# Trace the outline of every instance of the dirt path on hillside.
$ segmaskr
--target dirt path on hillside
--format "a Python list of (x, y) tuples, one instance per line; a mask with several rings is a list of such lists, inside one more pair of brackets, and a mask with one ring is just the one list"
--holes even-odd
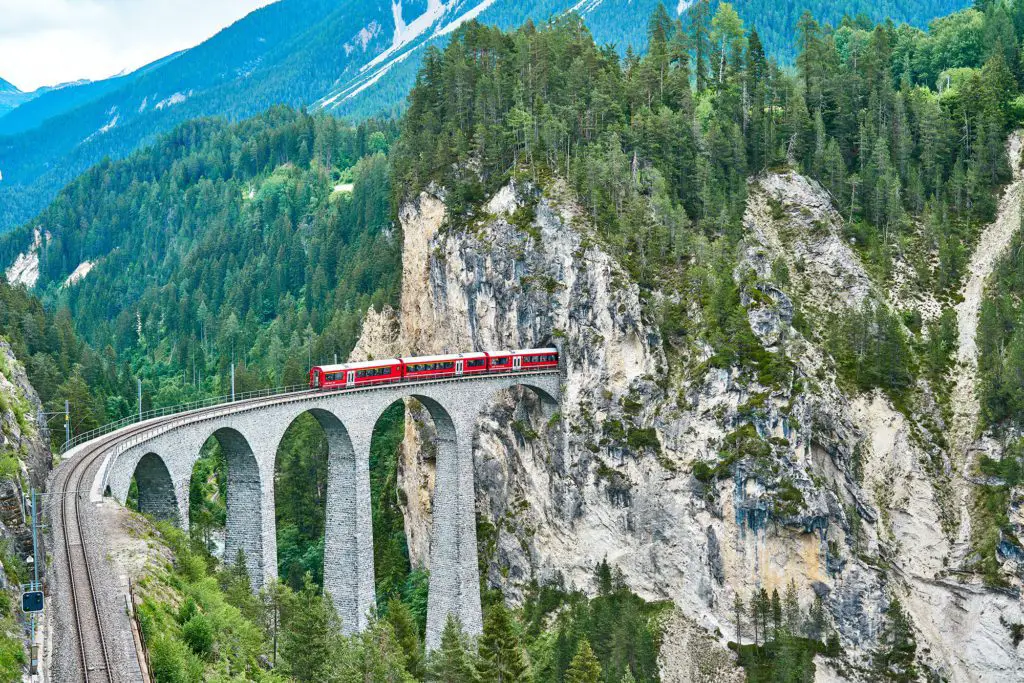
[(969, 265), (969, 276), (961, 291), (963, 299), (956, 307), (958, 326), (957, 379), (952, 395), (954, 415), (950, 429), (950, 456), (954, 467), (961, 476), (958, 492), (961, 523), (958, 536), (953, 551), (953, 559), (960, 562), (970, 549), (971, 528), (970, 521), (970, 487), (962, 477), (970, 474), (967, 453), (974, 440), (980, 408), (977, 396), (977, 371), (978, 365), (977, 330), (980, 311), (986, 284), (998, 260), (1005, 252), (1021, 224), (1021, 202), (1024, 195), (1024, 170), (1021, 165), (1021, 153), (1024, 146), (1024, 131), (1019, 130), (1012, 133), (1006, 145), (1014, 179), (1006, 189), (1000, 201), (996, 220), (984, 229)]

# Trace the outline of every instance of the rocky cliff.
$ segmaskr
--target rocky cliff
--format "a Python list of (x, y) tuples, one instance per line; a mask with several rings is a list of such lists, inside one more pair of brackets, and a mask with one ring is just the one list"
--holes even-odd
[[(764, 385), (743, 370), (708, 368), (706, 348), (673, 363), (645, 300), (627, 272), (602, 248), (569, 191), (557, 183), (543, 191), (510, 183), (473, 216), (449, 221), (442, 196), (424, 193), (399, 211), (405, 239), (401, 310), (369, 314), (356, 355), (366, 356), (557, 345), (563, 353), (564, 390), (560, 413), (543, 420), (536, 398), (527, 391), (500, 396), (479, 423), (474, 438), (481, 554), (487, 560), (488, 581), (516, 600), (529, 580), (557, 580), (593, 591), (593, 569), (604, 558), (622, 570), (629, 586), (647, 600), (671, 600), (678, 608), (666, 623), (662, 659), (664, 680), (698, 680), (709, 670), (723, 676), (733, 660), (723, 644), (735, 639), (733, 600), (795, 582), (804, 606), (821, 597), (844, 650), (841, 663), (818, 666), (819, 679), (858, 679), (870, 663), (890, 601), (900, 597), (913, 621), (922, 665), (949, 680), (1007, 680), (1024, 675), (1024, 661), (1012, 635), (1024, 620), (1017, 596), (949, 578), (964, 483), (946, 464), (940, 411), (926, 401), (913, 411), (899, 410), (881, 393), (857, 395), (841, 387), (821, 336), (829, 314), (862, 305), (919, 306), (931, 315), (934, 301), (878, 288), (841, 232), (841, 219), (821, 186), (794, 173), (775, 173), (751, 181), (746, 218), (746, 237), (735, 273), (752, 329), (766, 353), (784, 355), (792, 369), (789, 383)], [(412, 405), (400, 462), (406, 522), (413, 562), (425, 565), (428, 555), (433, 454), (430, 422)], [(820, 323), (794, 329), (797, 311)], [(780, 262), (789, 273), (786, 284), (776, 281)]]
[(37, 418), (42, 409), (40, 399), (29, 381), (24, 368), (7, 342), (0, 338), (0, 455), (14, 457), (18, 462), (16, 467), (23, 473), (25, 482), (40, 488), (50, 470), (52, 458), (49, 445), (37, 422)]
[[(42, 409), (38, 396), (28, 380), (24, 368), (15, 356), (8, 342), (0, 338), (0, 557), (0, 589), (8, 591), (7, 604), (17, 604), (22, 590), (20, 583), (32, 577), (23, 559), (33, 555), (33, 541), (30, 520), (26, 517), (30, 512), (25, 503), (30, 487), (40, 488), (51, 468), (51, 454), (48, 442), (37, 423), (37, 417)], [(26, 640), (27, 619), (19, 609), (0, 620), (0, 639), (7, 654), (17, 649), (19, 641)], [(47, 556), (43, 546), (38, 549), (40, 562)]]

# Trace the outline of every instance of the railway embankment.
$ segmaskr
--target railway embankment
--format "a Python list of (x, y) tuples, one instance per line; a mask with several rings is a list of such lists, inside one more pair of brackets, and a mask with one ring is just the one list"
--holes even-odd
[(93, 447), (87, 446), (69, 453), (66, 460), (52, 474), (48, 482), (45, 514), (49, 522), (49, 544), (51, 552), (47, 569), (47, 581), (51, 602), (52, 646), (48, 662), (53, 681), (143, 681), (127, 608), (126, 578), (122, 570), (113, 560), (117, 544), (119, 526), (107, 511), (112, 505), (105, 501), (95, 502), (90, 501), (89, 488), (102, 461), (94, 456)]

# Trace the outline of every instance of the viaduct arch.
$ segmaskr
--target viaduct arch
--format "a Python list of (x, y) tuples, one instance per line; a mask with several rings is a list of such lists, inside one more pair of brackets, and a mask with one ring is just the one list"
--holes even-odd
[(523, 386), (536, 394), (548, 414), (557, 409), (561, 378), (556, 371), (513, 376), (482, 377), (374, 387), (360, 390), (279, 397), (255, 404), (227, 404), (220, 410), (191, 417), (187, 414), (114, 448), (100, 470), (94, 491), (109, 491), (123, 505), (133, 476), (137, 479), (140, 509), (159, 518), (175, 520), (187, 529), (189, 522), (188, 492), (192, 470), (207, 439), (214, 436), (226, 453), (228, 475), (226, 560), (243, 550), (254, 589), (277, 580), (277, 556), (274, 505), (274, 469), (278, 447), (289, 425), (308, 411), (323, 428), (328, 440), (328, 477), (325, 538), (324, 588), (334, 602), (346, 634), (364, 629), (375, 603), (369, 464), (370, 443), (377, 421), (389, 406), (403, 398), (415, 398), (428, 410), (438, 431), (426, 641), (427, 649), (436, 649), (449, 614), (458, 616), (466, 632), (474, 636), (482, 631), (475, 511), (475, 489), (472, 441), (478, 416), (502, 390)]

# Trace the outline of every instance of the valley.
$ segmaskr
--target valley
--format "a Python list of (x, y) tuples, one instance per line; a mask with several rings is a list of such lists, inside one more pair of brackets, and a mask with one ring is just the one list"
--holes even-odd
[[(88, 680), (259, 681), (1002, 681), (1024, 677), (1024, 436), (1024, 61), (1024, 2), (910, 3), (884, 11), (850, 2), (846, 19), (822, 3), (653, 3), (626, 29), (621, 3), (504, 3), (367, 3), (350, 12), (317, 0), (283, 0), (253, 14), (203, 45), (128, 76), (82, 109), (44, 94), (21, 107), (54, 106), (71, 139), (128, 111), (88, 145), (42, 147), (17, 186), (41, 191), (0, 237), (0, 421), (0, 501), (39, 486), (53, 491), (96, 457), (74, 494), (86, 525), (66, 542), (68, 505), (47, 504), (48, 631), (61, 652), (99, 631), (116, 651)], [(97, 574), (97, 628), (74, 617), (66, 559), (81, 554)], [(0, 596), (0, 679), (26, 670), (11, 589)], [(24, 581), (24, 514), (0, 517), (0, 557), (12, 587)], [(90, 639), (76, 658), (43, 657), (54, 680), (81, 680), (97, 657)], [(51, 135), (47, 122), (0, 138), (0, 156)], [(312, 65), (318, 47), (333, 46), (333, 66)]]

